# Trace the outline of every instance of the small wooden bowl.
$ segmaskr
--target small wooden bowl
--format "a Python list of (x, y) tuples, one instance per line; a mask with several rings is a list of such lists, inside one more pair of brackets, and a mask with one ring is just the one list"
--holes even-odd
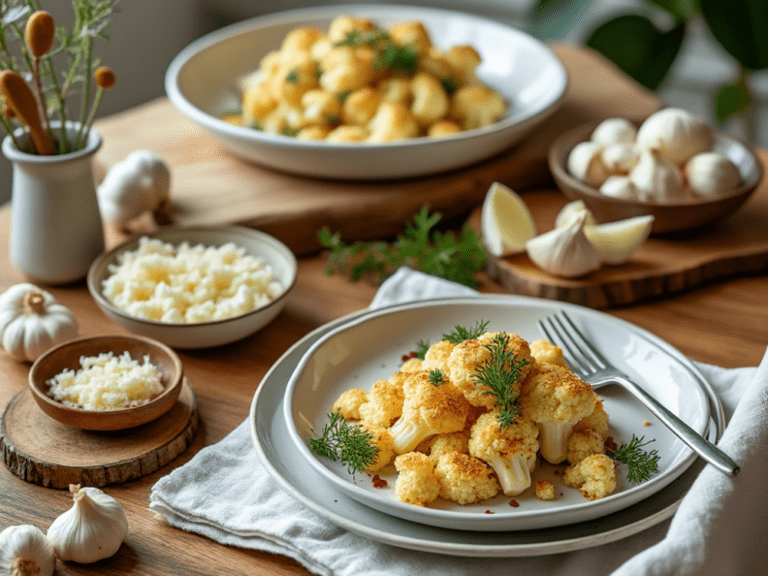
[(644, 215), (654, 215), (651, 235), (663, 235), (697, 230), (724, 220), (736, 212), (755, 190), (763, 175), (762, 167), (755, 153), (750, 147), (736, 139), (719, 132), (715, 132), (713, 150), (721, 152), (737, 165), (742, 178), (742, 185), (711, 198), (690, 198), (669, 202), (645, 202), (609, 197), (602, 194), (596, 189), (576, 179), (567, 171), (567, 159), (574, 146), (580, 142), (588, 140), (597, 123), (589, 123), (575, 128), (564, 133), (553, 142), (548, 153), (548, 164), (554, 180), (565, 196), (571, 200), (582, 200), (600, 223)]
[[(131, 428), (154, 420), (166, 413), (175, 403), (182, 388), (183, 378), (183, 367), (180, 359), (171, 348), (152, 339), (136, 336), (112, 335), (82, 337), (67, 341), (47, 351), (33, 363), (28, 378), (34, 400), (47, 415), (65, 424), (83, 429), (103, 431)], [(144, 404), (135, 407), (106, 410), (89, 410), (66, 406), (47, 395), (49, 388), (48, 381), (66, 369), (80, 370), (80, 358), (111, 352), (116, 356), (129, 351), (132, 358), (140, 362), (145, 355), (161, 371), (164, 390), (161, 394)]]

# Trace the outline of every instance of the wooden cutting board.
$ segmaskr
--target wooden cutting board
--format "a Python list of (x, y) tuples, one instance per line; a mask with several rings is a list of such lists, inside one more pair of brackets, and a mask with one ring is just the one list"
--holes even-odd
[[(557, 45), (553, 47), (569, 73), (569, 87), (559, 110), (517, 146), (483, 163), (442, 175), (389, 182), (357, 182), (327, 181), (294, 176), (270, 170), (236, 158), (178, 111), (164, 98), (98, 122), (96, 127), (105, 140), (97, 158), (102, 171), (140, 147), (156, 151), (164, 157), (172, 172), (173, 221), (178, 224), (235, 223), (258, 228), (282, 240), (299, 256), (319, 250), (317, 234), (323, 224), (340, 233), (343, 240), (387, 238), (401, 233), (404, 223), (425, 204), (449, 218), (467, 215), (482, 199), (493, 181), (500, 181), (518, 190), (540, 185), (549, 179), (545, 156), (550, 143), (563, 131), (578, 124), (611, 116), (622, 116), (638, 121), (661, 107), (662, 103), (656, 96), (633, 81), (602, 56), (588, 49)], [(152, 225), (148, 219), (140, 219), (135, 225), (137, 231), (145, 230)]]
[[(489, 271), (509, 292), (570, 302), (596, 308), (611, 308), (657, 297), (667, 296), (711, 281), (732, 276), (761, 273), (768, 270), (768, 179), (764, 179), (753, 195), (735, 215), (704, 233), (680, 238), (650, 238), (628, 263), (618, 266), (606, 266), (580, 279), (565, 279), (554, 277), (539, 270), (525, 254), (504, 258), (489, 258)], [(539, 234), (553, 229), (555, 217), (567, 200), (558, 192), (546, 190), (523, 193), (522, 197), (532, 212)], [(758, 151), (763, 167), (768, 167), (768, 152)], [(476, 227), (479, 221), (479, 210), (472, 214), (471, 221)]]

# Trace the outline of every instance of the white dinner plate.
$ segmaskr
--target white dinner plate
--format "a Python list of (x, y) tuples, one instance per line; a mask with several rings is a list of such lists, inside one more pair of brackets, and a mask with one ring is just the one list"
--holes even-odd
[[(469, 557), (520, 557), (562, 553), (610, 543), (643, 531), (671, 517), (703, 466), (703, 462), (698, 460), (665, 488), (642, 502), (605, 517), (584, 523), (540, 530), (483, 533), (426, 526), (396, 518), (361, 504), (325, 482), (319, 482), (313, 469), (298, 453), (297, 448), (288, 437), (283, 408), (285, 386), (303, 355), (321, 337), (336, 328), (364, 316), (368, 312), (360, 312), (338, 319), (317, 329), (303, 337), (281, 356), (264, 376), (252, 400), (249, 417), (253, 442), (260, 459), (273, 480), (292, 497), (319, 516), (349, 531), (388, 545), (414, 550)], [(707, 393), (712, 417), (708, 437), (713, 442), (718, 440), (725, 426), (725, 418), (720, 400), (698, 369), (691, 367)]]
[[(345, 4), (294, 10), (263, 16), (232, 25), (198, 39), (177, 55), (167, 70), (165, 84), (168, 97), (177, 108), (238, 156), (278, 170), (307, 176), (349, 180), (354, 179), (377, 180), (420, 176), (453, 170), (491, 157), (516, 143), (557, 109), (568, 86), (567, 72), (558, 58), (544, 43), (517, 29), (474, 15), (432, 8), (392, 5)], [(435, 45), (444, 48), (470, 43), (479, 53), (483, 61), (477, 71), (478, 77), (501, 94), (508, 104), (505, 116), (492, 125), (440, 139), (422, 137), (383, 143), (337, 143), (303, 140), (233, 125), (220, 119), (223, 114), (240, 109), (239, 79), (257, 70), (262, 56), (279, 47), (287, 32), (297, 27), (310, 26), (326, 30), (331, 21), (341, 15), (372, 19), (381, 27), (408, 20), (420, 21), (425, 25)]]
[(611, 421), (609, 433), (618, 443), (629, 441), (633, 435), (655, 440), (651, 447), (660, 453), (659, 470), (648, 481), (635, 485), (628, 482), (621, 466), (616, 493), (596, 501), (588, 501), (575, 489), (566, 487), (561, 476), (564, 466), (541, 465), (532, 473), (533, 481), (550, 480), (555, 484), (557, 496), (552, 502), (535, 498), (532, 487), (514, 498), (519, 506), (510, 507), (510, 497), (502, 494), (474, 505), (462, 505), (440, 498), (425, 508), (400, 502), (395, 493), (396, 472), (391, 464), (377, 473), (389, 486), (379, 489), (367, 474), (350, 475), (345, 464), (322, 457), (310, 450), (307, 443), (326, 424), (334, 402), (343, 391), (353, 388), (369, 389), (376, 380), (389, 378), (401, 365), (403, 356), (416, 348), (417, 341), (437, 342), (457, 325), (470, 327), (480, 320), (489, 320), (487, 331), (511, 331), (530, 341), (543, 337), (536, 321), (564, 308), (591, 341), (620, 368), (699, 433), (706, 433), (710, 419), (709, 401), (699, 378), (683, 355), (656, 337), (632, 325), (601, 312), (548, 300), (511, 296), (496, 296), (480, 298), (457, 298), (404, 304), (373, 312), (333, 330), (317, 341), (302, 359), (287, 386), (284, 407), (289, 433), (298, 451), (320, 477), (359, 502), (396, 517), (433, 526), (482, 531), (530, 530), (588, 521), (626, 508), (661, 490), (681, 474), (693, 461), (695, 454), (629, 393), (616, 385), (599, 391)]

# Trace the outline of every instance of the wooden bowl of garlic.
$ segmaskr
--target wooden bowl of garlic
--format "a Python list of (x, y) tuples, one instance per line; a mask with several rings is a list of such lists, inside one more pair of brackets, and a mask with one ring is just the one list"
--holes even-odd
[(34, 400), (47, 415), (65, 424), (83, 429), (103, 431), (132, 428), (155, 420), (170, 410), (176, 402), (183, 385), (184, 373), (180, 358), (170, 347), (149, 338), (129, 335), (111, 335), (107, 336), (89, 336), (72, 339), (50, 349), (34, 362), (29, 372), (28, 381)]
[(666, 108), (650, 116), (639, 127), (623, 118), (610, 118), (598, 123), (585, 124), (566, 132), (554, 141), (549, 150), (548, 161), (551, 173), (561, 191), (571, 200), (582, 200), (600, 223), (644, 215), (654, 215), (652, 236), (695, 231), (722, 221), (737, 211), (755, 190), (763, 175), (762, 167), (754, 151), (747, 145), (737, 139), (712, 129), (704, 122), (685, 110), (674, 108)]

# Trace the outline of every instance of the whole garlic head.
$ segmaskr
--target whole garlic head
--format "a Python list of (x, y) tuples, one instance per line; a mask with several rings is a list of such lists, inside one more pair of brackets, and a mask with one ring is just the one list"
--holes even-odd
[(599, 269), (601, 265), (601, 258), (598, 250), (586, 237), (583, 229), (587, 216), (586, 212), (582, 212), (567, 225), (537, 236), (526, 243), (526, 249), (530, 258), (536, 266), (553, 275), (568, 278), (578, 277)]
[(601, 156), (603, 163), (610, 172), (616, 174), (626, 174), (632, 170), (639, 160), (640, 154), (637, 148), (633, 144), (615, 143), (606, 146), (603, 150)]
[(739, 186), (742, 180), (738, 168), (730, 159), (720, 152), (705, 152), (696, 155), (689, 160), (684, 167), (684, 174), (689, 188), (696, 194), (700, 196), (712, 196)]
[(124, 160), (115, 164), (110, 168), (101, 184), (97, 187), (97, 196), (102, 217), (107, 221), (123, 224), (145, 212), (161, 210), (165, 208), (169, 198), (170, 184), (170, 170), (161, 157), (155, 153), (148, 150), (136, 150), (128, 155)]
[(610, 172), (603, 163), (601, 155), (603, 147), (602, 145), (591, 141), (577, 143), (569, 154), (567, 161), (567, 169), (570, 174), (579, 180), (591, 186), (598, 187), (610, 176)]
[(55, 520), (48, 530), (47, 535), (58, 557), (63, 560), (69, 560), (81, 563), (91, 563), (114, 555), (128, 534), (128, 522), (122, 506), (118, 501), (97, 488), (89, 487), (82, 488), (78, 485), (70, 485), (70, 491), (73, 496), (74, 506)]
[(667, 159), (650, 150), (646, 150), (642, 154), (638, 163), (629, 174), (629, 179), (637, 189), (639, 199), (645, 201), (670, 201), (684, 197), (683, 177), (680, 169)]
[(637, 200), (639, 196), (637, 188), (628, 176), (611, 176), (605, 181), (599, 189), (599, 192), (605, 196), (629, 200)]
[(17, 526), (9, 526), (0, 533), (0, 576), (52, 576), (55, 566), (55, 555), (53, 546), (40, 529), (31, 525), (21, 525)]
[(648, 117), (638, 130), (636, 141), (639, 148), (646, 150), (654, 150), (673, 163), (681, 165), (698, 153), (711, 150), (713, 143), (713, 136), (711, 128), (702, 120), (684, 109), (674, 108), (666, 108), (655, 113)]
[(637, 130), (633, 123), (624, 118), (617, 117), (604, 120), (594, 129), (589, 140), (607, 146), (614, 144), (633, 144), (637, 134)]
[(586, 214), (584, 222), (584, 226), (588, 226), (598, 224), (593, 214), (588, 208), (583, 200), (576, 200), (566, 204), (557, 214), (554, 225), (556, 229), (567, 226), (582, 214)]

